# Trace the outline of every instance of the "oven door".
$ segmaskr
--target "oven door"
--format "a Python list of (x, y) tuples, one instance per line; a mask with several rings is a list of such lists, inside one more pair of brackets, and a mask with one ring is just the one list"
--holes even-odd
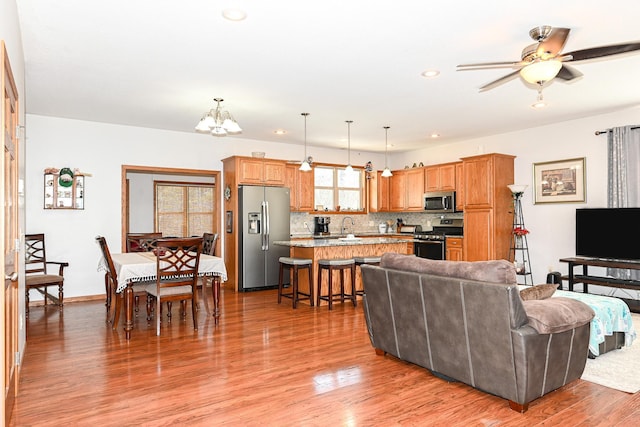
[(429, 240), (415, 240), (414, 243), (414, 254), (418, 257), (431, 259), (438, 260), (445, 260), (446, 253), (445, 252), (445, 241)]

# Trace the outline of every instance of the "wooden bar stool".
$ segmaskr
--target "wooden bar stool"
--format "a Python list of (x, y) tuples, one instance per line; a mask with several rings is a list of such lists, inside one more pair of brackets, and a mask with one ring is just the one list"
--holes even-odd
[[(332, 310), (332, 304), (334, 300), (339, 300), (344, 303), (346, 297), (353, 302), (354, 308), (357, 304), (355, 290), (355, 260), (350, 258), (351, 259), (322, 259), (318, 260), (319, 272), (318, 270), (317, 293), (317, 306), (320, 306), (320, 300), (327, 300), (329, 310)], [(334, 271), (340, 271), (340, 294), (333, 294), (332, 277)], [(346, 269), (350, 270), (351, 276), (351, 294), (345, 294), (344, 283), (344, 273)], [(328, 295), (321, 295), (322, 278), (322, 274), (323, 270), (327, 270), (329, 275), (328, 278)]]
[[(314, 306), (313, 285), (313, 263), (311, 259), (302, 258), (280, 257), (279, 260), (280, 265), (279, 274), (278, 299), (278, 304), (280, 304), (282, 297), (292, 298), (292, 303), (294, 310), (297, 306), (297, 302), (301, 300), (309, 300), (312, 307)], [(309, 293), (300, 292), (298, 288), (298, 278), (300, 269), (307, 269), (309, 280)], [(286, 269), (293, 272), (293, 278), (292, 291), (289, 293), (283, 293), (284, 281), (284, 270)], [(301, 299), (300, 295), (304, 296)]]
[[(357, 256), (359, 257), (354, 257), (355, 267), (360, 266), (364, 264), (373, 265), (379, 265), (381, 261), (381, 257), (377, 256)], [(356, 295), (363, 296), (364, 294), (364, 286), (362, 290), (356, 291)]]

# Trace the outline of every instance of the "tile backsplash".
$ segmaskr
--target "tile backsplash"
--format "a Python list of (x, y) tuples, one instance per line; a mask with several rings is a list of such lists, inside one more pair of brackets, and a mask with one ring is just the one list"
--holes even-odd
[[(376, 213), (347, 215), (343, 214), (335, 215), (317, 215), (314, 213), (299, 213), (295, 212), (290, 214), (290, 235), (313, 234), (314, 230), (314, 216), (328, 216), (331, 220), (328, 231), (333, 234), (340, 234), (343, 221), (345, 225), (345, 231), (348, 233), (367, 233), (379, 231), (379, 224), (389, 221), (393, 221), (393, 227), (392, 231), (395, 232), (396, 228), (397, 219), (401, 218), (404, 224), (413, 225), (421, 225), (423, 230), (431, 230), (431, 219), (441, 217), (442, 215), (429, 214), (420, 212), (408, 212)], [(444, 216), (448, 218), (463, 218), (463, 213), (446, 214)], [(350, 220), (344, 218), (351, 218), (353, 221), (353, 226)], [(308, 230), (304, 225), (306, 221)]]

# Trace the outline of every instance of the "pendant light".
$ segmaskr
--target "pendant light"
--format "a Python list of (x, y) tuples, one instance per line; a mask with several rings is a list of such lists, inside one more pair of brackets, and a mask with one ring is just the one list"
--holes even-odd
[(345, 171), (349, 173), (353, 172), (353, 169), (350, 162), (350, 127), (353, 122), (352, 120), (347, 120), (346, 122), (348, 126), (348, 163), (345, 169)]
[(384, 126), (385, 132), (385, 167), (381, 175), (381, 176), (386, 178), (392, 176), (392, 172), (390, 170), (387, 165), (387, 160), (388, 140), (388, 132), (389, 126)]
[(302, 163), (299, 169), (300, 171), (307, 172), (312, 170), (307, 155), (307, 117), (310, 113), (301, 113), (301, 114), (304, 118), (304, 158)]

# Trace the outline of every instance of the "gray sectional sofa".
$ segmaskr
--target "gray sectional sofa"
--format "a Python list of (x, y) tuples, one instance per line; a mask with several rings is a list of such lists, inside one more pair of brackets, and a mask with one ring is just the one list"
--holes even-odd
[(388, 354), (426, 368), (441, 378), (460, 381), (480, 390), (508, 399), (511, 408), (520, 412), (527, 411), (529, 402), (582, 376), (588, 353), (590, 321), (594, 314), (588, 306), (578, 301), (564, 298), (524, 301), (520, 298), (514, 266), (506, 261), (459, 262), (430, 260), (408, 255), (386, 253), (382, 257), (380, 266), (362, 265), (365, 316), (372, 345), (378, 354)]

